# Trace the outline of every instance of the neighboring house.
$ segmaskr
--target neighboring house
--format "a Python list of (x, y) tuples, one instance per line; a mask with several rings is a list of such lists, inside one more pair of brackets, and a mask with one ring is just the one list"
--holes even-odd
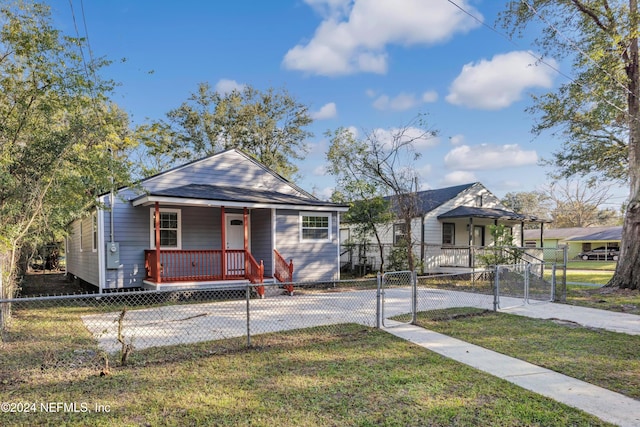
[[(534, 217), (515, 213), (504, 206), (496, 196), (480, 183), (476, 182), (463, 185), (417, 192), (419, 212), (412, 221), (411, 229), (415, 258), (424, 272), (437, 272), (476, 267), (478, 263), (477, 255), (486, 247), (492, 246), (493, 242), (489, 226), (501, 224), (509, 228), (516, 246), (524, 246), (523, 231), (525, 223), (543, 223), (548, 221)], [(343, 248), (341, 261), (343, 265), (350, 261), (356, 268), (363, 261), (374, 269), (378, 268), (380, 257), (374, 237), (369, 238), (364, 252), (358, 242), (353, 240), (353, 229), (343, 226), (341, 237), (343, 245), (349, 240), (359, 248), (357, 253), (349, 253)], [(388, 256), (393, 247), (399, 245), (402, 240), (407, 240), (405, 224), (400, 220), (377, 228), (386, 246), (385, 263), (388, 264)]]
[(295, 269), (295, 280), (335, 280), (339, 278), (339, 231), (340, 213), (348, 210), (345, 206), (319, 200), (239, 150), (232, 149), (183, 165), (143, 180), (133, 187), (118, 190), (113, 198), (108, 193), (99, 197), (98, 208), (89, 216), (72, 223), (66, 249), (68, 273), (103, 290), (127, 288), (163, 289), (174, 287), (208, 286), (239, 280), (258, 284), (275, 277), (284, 282), (292, 281), (291, 270)]
[(534, 247), (554, 248), (564, 246), (568, 246), (568, 258), (573, 259), (577, 258), (578, 254), (590, 251), (594, 249), (601, 248), (619, 250), (622, 232), (622, 226), (609, 226), (605, 227), (583, 227), (561, 228), (554, 229), (550, 228), (545, 229), (541, 238), (540, 230), (525, 230), (525, 242), (527, 246)]

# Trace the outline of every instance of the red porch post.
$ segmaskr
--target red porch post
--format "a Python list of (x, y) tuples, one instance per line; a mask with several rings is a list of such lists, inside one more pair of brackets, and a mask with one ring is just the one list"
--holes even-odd
[(225, 207), (221, 205), (221, 258), (222, 280), (226, 280), (227, 265), (226, 252), (226, 226), (225, 211)]
[(156, 264), (155, 268), (156, 276), (154, 279), (157, 284), (161, 283), (161, 273), (160, 250), (160, 215), (159, 202), (155, 202), (155, 216), (154, 220), (155, 230), (155, 246)]

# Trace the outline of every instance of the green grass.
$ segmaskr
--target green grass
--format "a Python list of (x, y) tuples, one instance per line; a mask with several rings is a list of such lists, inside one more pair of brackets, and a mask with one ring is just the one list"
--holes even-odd
[(640, 315), (640, 290), (619, 289), (611, 288), (595, 288), (587, 286), (567, 285), (567, 303), (570, 304), (612, 311), (621, 312), (631, 314)]
[(610, 280), (613, 275), (613, 272), (592, 271), (578, 270), (580, 271), (571, 270), (567, 270), (567, 274), (566, 281), (571, 284), (572, 283), (586, 283), (604, 285)]
[(450, 309), (438, 311), (419, 313), (418, 324), (423, 327), (511, 356), (626, 395), (640, 400), (640, 357), (640, 336), (634, 336), (601, 330), (584, 328), (568, 322), (534, 319), (514, 315), (471, 309)]
[[(80, 323), (78, 309), (61, 308), (41, 310), (18, 310), (0, 354), (0, 388), (3, 402), (41, 403), (56, 402), (87, 404), (88, 412), (43, 412), (38, 405), (36, 413), (0, 413), (0, 426), (21, 425), (148, 425), (363, 426), (449, 425), (483, 426), (487, 425), (524, 426), (607, 425), (594, 417), (442, 357), (384, 332), (358, 325), (346, 325), (298, 331), (253, 337), (254, 349), (243, 348), (241, 339), (144, 350), (133, 353), (127, 367), (111, 367), (109, 375), (99, 376), (104, 367), (100, 353)], [(110, 412), (94, 412), (97, 404)]]
[(588, 261), (580, 260), (574, 260), (568, 261), (567, 268), (569, 269), (592, 270), (605, 270), (614, 271), (616, 267), (616, 261), (600, 261), (592, 260)]

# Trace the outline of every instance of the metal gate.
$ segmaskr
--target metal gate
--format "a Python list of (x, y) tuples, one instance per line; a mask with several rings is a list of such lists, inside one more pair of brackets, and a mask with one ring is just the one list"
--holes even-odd
[[(509, 265), (502, 265), (496, 266), (495, 275), (495, 293), (498, 304), (501, 309), (511, 308), (528, 304), (537, 304), (546, 303), (554, 301), (556, 272), (555, 265), (526, 263), (527, 264)], [(550, 273), (550, 277), (545, 277), (545, 269)]]
[(416, 319), (417, 305), (417, 279), (416, 272), (406, 271), (400, 271), (396, 272), (389, 272), (382, 274), (378, 273), (377, 312), (377, 326), (380, 327), (380, 323), (385, 327), (389, 327), (415, 323)]

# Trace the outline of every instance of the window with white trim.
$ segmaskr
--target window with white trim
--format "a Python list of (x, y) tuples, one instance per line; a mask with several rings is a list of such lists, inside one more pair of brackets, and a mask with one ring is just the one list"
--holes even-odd
[(407, 228), (405, 223), (397, 223), (393, 225), (393, 242), (394, 246), (399, 246), (407, 243)]
[(329, 241), (331, 238), (331, 214), (311, 213), (300, 213), (300, 235), (301, 241)]
[(455, 245), (455, 224), (453, 223), (443, 223), (442, 226), (442, 244), (445, 245)]
[[(160, 215), (159, 221), (160, 233), (160, 249), (181, 249), (181, 209), (173, 209), (161, 208), (159, 213)], [(155, 239), (155, 210), (153, 207), (150, 211), (150, 247), (154, 249), (156, 244)]]

